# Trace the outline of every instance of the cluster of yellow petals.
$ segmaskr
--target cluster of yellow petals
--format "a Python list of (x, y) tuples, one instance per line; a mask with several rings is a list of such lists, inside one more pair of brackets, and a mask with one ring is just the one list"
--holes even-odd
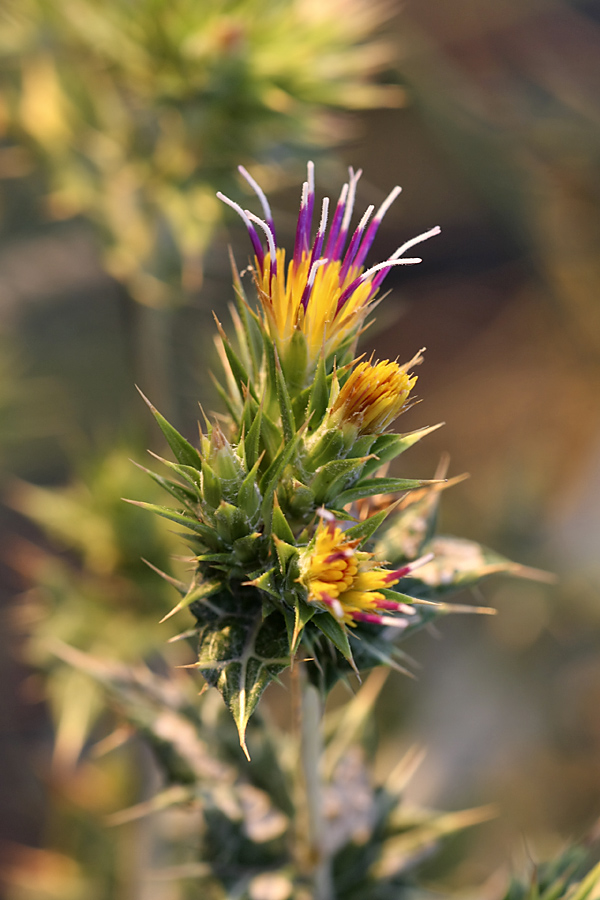
[(340, 622), (355, 627), (355, 617), (370, 613), (379, 613), (385, 600), (384, 595), (378, 591), (399, 581), (394, 572), (376, 567), (372, 561), (372, 554), (356, 550), (359, 540), (345, 540), (343, 530), (332, 522), (320, 522), (317, 528), (313, 549), (305, 558), (302, 564), (301, 580), (308, 590), (308, 601), (317, 603), (328, 610)]
[(406, 406), (410, 392), (417, 380), (417, 375), (408, 374), (407, 368), (422, 361), (420, 353), (408, 363), (402, 366), (386, 360), (373, 364), (369, 362), (359, 363), (354, 369), (342, 388), (330, 411), (330, 417), (336, 424), (349, 423), (355, 425), (361, 434), (374, 434), (383, 432), (397, 417)]
[(291, 260), (285, 273), (285, 250), (278, 248), (276, 253), (277, 259), (277, 273), (271, 278), (270, 258), (266, 256), (262, 270), (257, 266), (257, 279), (258, 293), (270, 336), (279, 346), (284, 348), (298, 329), (306, 338), (309, 362), (314, 363), (325, 348), (326, 357), (348, 338), (357, 336), (369, 309), (372, 284), (369, 278), (358, 284), (338, 311), (338, 303), (345, 290), (360, 276), (362, 269), (350, 266), (344, 278), (340, 280), (342, 261), (338, 259), (326, 260), (317, 268), (306, 309), (302, 303), (310, 273), (311, 254), (304, 252), (298, 266)]

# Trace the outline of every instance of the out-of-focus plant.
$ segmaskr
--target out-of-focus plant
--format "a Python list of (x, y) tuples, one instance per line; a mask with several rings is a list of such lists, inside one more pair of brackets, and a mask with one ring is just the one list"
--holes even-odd
[(5, 334), (0, 334), (0, 471), (3, 481), (9, 472), (20, 471), (34, 460), (42, 445), (47, 450), (47, 442), (59, 437), (62, 427), (59, 413), (64, 400), (57, 386), (51, 379), (32, 375), (28, 369), (27, 360), (13, 340)]
[(45, 691), (54, 715), (56, 731), (54, 758), (60, 769), (74, 765), (104, 705), (99, 692), (73, 670), (58, 663), (53, 647), (61, 643), (108, 658), (129, 661), (158, 656), (170, 633), (157, 625), (168, 608), (166, 584), (155, 577), (141, 557), (149, 554), (162, 567), (169, 568), (169, 548), (174, 549), (173, 538), (167, 527), (158, 527), (120, 499), (134, 488), (140, 489), (142, 476), (122, 450), (114, 449), (100, 461), (83, 466), (84, 472), (67, 487), (46, 488), (15, 481), (7, 496), (9, 504), (44, 529), (49, 547), (15, 538), (10, 553), (11, 562), (20, 569), (31, 586), (19, 607), (19, 616), (31, 634), (27, 647), (27, 660), (39, 671), (45, 671)]
[[(311, 165), (303, 191), (294, 254), (288, 266), (276, 239), (268, 201), (254, 180), (264, 219), (229, 202), (241, 215), (252, 238), (257, 309), (246, 298), (240, 276), (234, 273), (237, 301), (232, 311), (235, 337), (232, 341), (219, 323), (218, 345), (224, 372), (220, 387), (227, 414), (204, 422), (198, 450), (152, 408), (177, 462), (166, 462), (169, 477), (148, 473), (176, 500), (176, 508), (139, 503), (186, 530), (192, 584), (165, 576), (183, 597), (168, 614), (163, 582), (137, 560), (141, 548), (159, 571), (168, 567), (163, 533), (145, 534), (136, 510), (120, 505), (119, 496), (143, 492), (122, 453), (109, 454), (83, 485), (53, 491), (25, 486), (16, 487), (12, 504), (54, 533), (76, 558), (40, 555), (30, 610), (39, 617), (31, 653), (50, 671), (49, 686), (58, 715), (57, 758), (63, 773), (89, 744), (92, 729), (101, 739), (100, 752), (110, 750), (133, 732), (153, 746), (165, 781), (156, 796), (112, 817), (114, 827), (163, 811), (156, 836), (160, 863), (146, 877), (172, 883), (171, 896), (250, 900), (382, 900), (429, 895), (414, 884), (414, 865), (445, 836), (490, 816), (489, 809), (443, 815), (411, 809), (400, 800), (413, 763), (407, 758), (383, 785), (373, 782), (360, 745), (383, 677), (380, 663), (400, 670), (407, 660), (395, 644), (440, 615), (478, 610), (448, 601), (453, 593), (495, 572), (537, 576), (473, 542), (434, 534), (440, 492), (451, 484), (441, 469), (432, 481), (391, 477), (387, 465), (432, 431), (431, 427), (400, 435), (388, 429), (411, 402), (420, 352), (407, 365), (356, 358), (356, 342), (386, 274), (395, 266), (420, 261), (404, 255), (437, 228), (406, 242), (384, 262), (365, 269), (365, 258), (396, 188), (376, 213), (369, 208), (352, 235), (351, 221), (358, 174), (351, 173), (327, 227), (327, 199), (313, 241), (314, 183)], [(184, 661), (189, 640), (200, 641), (196, 669), (222, 693), (238, 730), (213, 692), (198, 701), (193, 676), (166, 671), (157, 624), (160, 613), (171, 624), (185, 607), (193, 613), (195, 625), (178, 636)], [(91, 877), (102, 897), (115, 892), (114, 839), (103, 851), (111, 858), (100, 875), (89, 851), (74, 847), (72, 820), (63, 812), (60, 852), (75, 896), (85, 896)], [(290, 665), (295, 732), (282, 734), (256, 710), (263, 689)], [(323, 719), (323, 702), (333, 685), (369, 668), (376, 670), (344, 710)], [(101, 717), (100, 687), (129, 724), (129, 730), (111, 735), (112, 717)], [(505, 900), (559, 898), (565, 879), (529, 894), (508, 893)], [(572, 900), (584, 900), (598, 879), (595, 871), (572, 889)], [(146, 655), (148, 667), (97, 659), (110, 656), (129, 661)], [(14, 866), (15, 899), (23, 870)], [(95, 783), (102, 786), (101, 768), (93, 762)], [(254, 757), (246, 761), (237, 741)], [(113, 802), (126, 793), (109, 791)]]
[(532, 873), (524, 879), (513, 879), (502, 900), (592, 900), (598, 896), (597, 888), (600, 882), (600, 864), (596, 865), (592, 870), (586, 873), (586, 864), (588, 856), (588, 849), (574, 844), (553, 860), (536, 866)]
[(0, 8), (0, 78), (4, 135), (40, 155), (50, 178), (49, 212), (60, 219), (82, 213), (94, 219), (104, 236), (108, 269), (126, 284), (137, 299), (152, 305), (168, 303), (199, 284), (202, 254), (222, 213), (214, 194), (216, 187), (231, 186), (236, 162), (268, 162), (271, 181), (277, 168), (299, 151), (339, 139), (340, 127), (332, 128), (323, 111), (399, 104), (399, 88), (374, 82), (390, 61), (389, 40), (372, 36), (389, 13), (382, 4), (353, 0), (320, 3), (313, 0), (282, 0), (266, 4), (257, 0), (175, 0), (144, 0), (133, 4), (110, 0), (71, 0), (58, 4), (37, 0), (4, 0)]
[(405, 435), (388, 430), (410, 403), (421, 352), (408, 363), (356, 359), (356, 345), (384, 278), (393, 267), (422, 261), (404, 254), (440, 231), (437, 227), (404, 243), (385, 261), (365, 269), (365, 259), (384, 215), (400, 189), (394, 189), (375, 214), (371, 206), (352, 233), (351, 224), (358, 174), (352, 171), (330, 216), (328, 197), (323, 200), (319, 225), (313, 236), (315, 196), (313, 165), (303, 186), (293, 257), (286, 266), (285, 250), (278, 246), (270, 206), (260, 186), (242, 169), (260, 199), (262, 218), (219, 195), (242, 216), (254, 249), (253, 280), (258, 299), (257, 310), (247, 300), (241, 279), (234, 270), (237, 304), (232, 310), (235, 338), (231, 341), (218, 321), (218, 345), (225, 378), (218, 385), (228, 415), (205, 422), (197, 450), (150, 405), (177, 461), (164, 463), (175, 477), (154, 476), (177, 501), (177, 508), (138, 503), (187, 529), (195, 570), (191, 585), (180, 584), (181, 599), (170, 614), (188, 607), (196, 619), (199, 644), (197, 667), (209, 685), (218, 687), (236, 722), (241, 746), (249, 757), (246, 728), (266, 686), (290, 665), (300, 698), (299, 779), (307, 810), (296, 827), (296, 869), (285, 897), (302, 896), (305, 884), (314, 900), (338, 897), (393, 896), (384, 872), (378, 869), (371, 852), (346, 848), (349, 863), (337, 869), (334, 850), (327, 846), (321, 753), (321, 705), (336, 681), (383, 664), (398, 667), (402, 657), (395, 644), (438, 616), (451, 612), (491, 612), (446, 602), (449, 595), (495, 571), (532, 574), (472, 542), (434, 536), (438, 494), (445, 482), (389, 477), (388, 464), (433, 430), (430, 426)]

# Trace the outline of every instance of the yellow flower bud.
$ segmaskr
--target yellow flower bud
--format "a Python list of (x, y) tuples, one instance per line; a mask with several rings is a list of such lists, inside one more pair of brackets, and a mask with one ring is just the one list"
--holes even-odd
[(301, 562), (300, 582), (308, 589), (308, 602), (317, 604), (332, 614), (340, 623), (354, 627), (360, 621), (405, 627), (407, 619), (381, 615), (385, 611), (391, 610), (411, 614), (411, 608), (399, 603), (387, 600), (381, 590), (397, 583), (410, 567), (394, 571), (379, 568), (373, 560), (373, 554), (357, 550), (360, 540), (345, 540), (343, 530), (332, 521), (318, 525), (313, 546)]
[(416, 375), (408, 374), (407, 368), (422, 362), (420, 353), (404, 366), (385, 360), (374, 364), (364, 362), (357, 365), (340, 391), (330, 411), (330, 423), (338, 425), (349, 424), (355, 426), (360, 434), (380, 434), (406, 409), (409, 395), (417, 379)]

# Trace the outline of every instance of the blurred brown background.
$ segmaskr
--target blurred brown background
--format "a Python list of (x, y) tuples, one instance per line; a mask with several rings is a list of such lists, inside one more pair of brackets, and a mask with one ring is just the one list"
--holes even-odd
[[(358, 193), (359, 213), (399, 182), (404, 190), (385, 220), (373, 254), (375, 263), (412, 235), (440, 223), (443, 234), (422, 246), (423, 265), (391, 273), (391, 289), (363, 343), (382, 357), (409, 359), (422, 345), (428, 348), (418, 381), (419, 404), (404, 417), (403, 431), (440, 421), (447, 423), (403, 459), (403, 473), (430, 478), (443, 451), (450, 452), (452, 475), (467, 471), (472, 477), (444, 495), (440, 529), (482, 541), (517, 561), (558, 573), (557, 586), (499, 580), (485, 585), (485, 602), (498, 607), (498, 617), (445, 619), (438, 638), (424, 633), (408, 649), (420, 665), (416, 682), (392, 675), (379, 702), (379, 767), (388, 769), (401, 750), (414, 742), (428, 746), (427, 757), (411, 786), (412, 799), (448, 809), (490, 801), (499, 803), (500, 819), (469, 835), (470, 847), (455, 883), (478, 883), (525, 852), (536, 858), (592, 828), (600, 813), (600, 173), (600, 4), (594, 0), (454, 0), (407, 0), (382, 28), (393, 49), (377, 77), (402, 89), (402, 106), (328, 113), (329, 137), (344, 139), (336, 149), (316, 149), (318, 193), (336, 196), (348, 165), (365, 169)], [(226, 244), (231, 243), (240, 266), (249, 257), (244, 235), (235, 222), (213, 219), (214, 237), (198, 239), (196, 253), (188, 256), (176, 299), (144, 295), (150, 284), (168, 282), (163, 270), (136, 278), (106, 263), (106, 223), (79, 210), (57, 214), (51, 203), (53, 168), (5, 111), (6, 137), (0, 152), (1, 199), (0, 288), (4, 434), (0, 442), (6, 470), (2, 565), (7, 635), (23, 593), (34, 590), (36, 553), (54, 552), (55, 544), (19, 513), (28, 506), (14, 477), (48, 486), (67, 485), (116, 445), (139, 459), (145, 442), (158, 443), (133, 386), (135, 380), (176, 424), (193, 436), (198, 399), (206, 408), (216, 404), (206, 368), (213, 364), (211, 308), (223, 319), (231, 293)], [(1, 837), (34, 847), (42, 841), (47, 797), (44, 762), (52, 743), (49, 716), (30, 670), (13, 652), (24, 639), (6, 636), (3, 654), (1, 770), (5, 773)], [(303, 173), (300, 152), (274, 152), (271, 146), (244, 147), (241, 161), (263, 176), (270, 166), (274, 214), (289, 242)], [(221, 174), (230, 193), (244, 194), (231, 169)], [(83, 552), (62, 535), (61, 554)]]

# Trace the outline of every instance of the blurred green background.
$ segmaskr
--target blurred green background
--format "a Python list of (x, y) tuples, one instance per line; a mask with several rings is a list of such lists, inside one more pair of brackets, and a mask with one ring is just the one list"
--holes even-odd
[[(391, 272), (387, 297), (363, 343), (380, 357), (408, 359), (426, 345), (418, 383), (419, 404), (404, 417), (403, 430), (447, 422), (404, 460), (402, 474), (430, 478), (445, 450), (451, 455), (450, 475), (469, 472), (471, 477), (444, 495), (441, 529), (487, 543), (519, 562), (557, 572), (556, 586), (490, 580), (484, 600), (498, 608), (497, 618), (451, 618), (408, 648), (419, 664), (417, 681), (391, 675), (378, 703), (378, 766), (383, 773), (411, 743), (426, 745), (427, 755), (411, 786), (411, 799), (446, 809), (496, 801), (501, 815), (464, 838), (460, 867), (432, 873), (456, 887), (483, 883), (501, 866), (545, 855), (592, 828), (600, 811), (600, 214), (600, 4), (594, 0), (456, 0), (451, 4), (420, 0), (384, 5), (306, 0), (140, 0), (3, 0), (0, 4), (0, 344), (2, 649), (0, 835), (12, 859), (10, 898), (78, 897), (80, 872), (74, 836), (83, 821), (98, 836), (101, 815), (134, 801), (141, 788), (120, 756), (101, 769), (84, 758), (87, 743), (107, 730), (101, 699), (50, 652), (57, 638), (99, 655), (173, 665), (187, 658), (163, 642), (180, 627), (155, 624), (172, 603), (171, 592), (139, 559), (177, 572), (179, 545), (167, 527), (119, 501), (124, 496), (153, 500), (155, 488), (127, 459), (145, 463), (145, 448), (163, 449), (134, 384), (192, 438), (198, 407), (219, 408), (207, 370), (214, 366), (211, 309), (224, 320), (231, 297), (228, 244), (243, 268), (249, 255), (243, 230), (213, 197), (217, 188), (256, 209), (235, 169), (246, 164), (270, 195), (280, 234), (290, 246), (306, 158), (317, 162), (317, 192), (336, 197), (348, 165), (365, 169), (358, 191), (359, 213), (399, 182), (404, 192), (385, 218), (372, 259), (376, 262), (413, 235), (440, 223), (443, 235), (423, 245), (423, 265)], [(110, 865), (128, 872), (127, 835)], [(25, 883), (19, 873), (34, 866), (42, 873), (38, 886)], [(117, 893), (93, 895), (133, 897), (125, 875)], [(275, 687), (270, 701), (277, 712), (287, 700)]]

